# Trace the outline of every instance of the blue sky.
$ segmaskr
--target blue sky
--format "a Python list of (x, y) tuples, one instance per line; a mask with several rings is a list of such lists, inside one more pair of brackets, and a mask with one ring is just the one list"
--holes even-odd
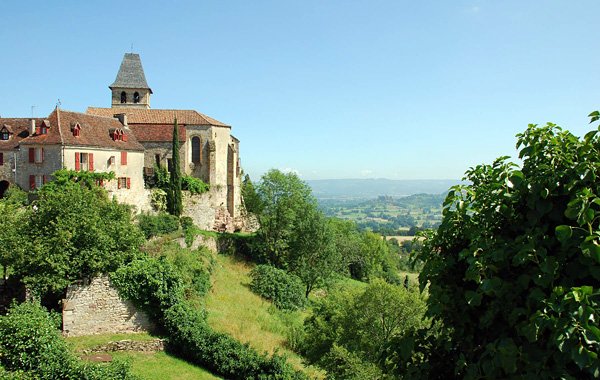
[(0, 116), (30, 117), (33, 104), (36, 117), (49, 114), (59, 98), (64, 109), (83, 112), (88, 106), (110, 106), (109, 84), (114, 80), (124, 52), (140, 53), (148, 82), (153, 90), (152, 107), (194, 109), (232, 125), (234, 135), (240, 139), (243, 168), (255, 179), (271, 167), (297, 171), (305, 179), (344, 178), (459, 179), (467, 168), (503, 155), (515, 155), (515, 134), (524, 130), (528, 123), (554, 122), (581, 136), (590, 128), (586, 114), (600, 108), (600, 50), (598, 46), (600, 1), (486, 1), (482, 0), (394, 1), (309, 0), (297, 1), (143, 1), (5, 1), (0, 6), (3, 21), (0, 38), (3, 54), (0, 66)]

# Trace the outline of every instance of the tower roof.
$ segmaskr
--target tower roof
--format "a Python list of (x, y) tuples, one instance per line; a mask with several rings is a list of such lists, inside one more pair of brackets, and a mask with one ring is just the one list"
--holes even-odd
[(148, 89), (152, 94), (152, 91), (149, 87), (146, 80), (139, 54), (131, 53), (125, 53), (125, 54), (115, 81), (109, 87), (110, 89), (117, 88), (129, 88)]

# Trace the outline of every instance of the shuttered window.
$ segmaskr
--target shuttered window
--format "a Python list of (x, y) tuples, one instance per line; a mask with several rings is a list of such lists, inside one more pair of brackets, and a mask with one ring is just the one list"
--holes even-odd
[(75, 152), (75, 171), (80, 171), (81, 169), (80, 160), (80, 156), (79, 152)]
[(121, 165), (127, 165), (127, 153), (126, 151), (122, 151), (121, 154)]

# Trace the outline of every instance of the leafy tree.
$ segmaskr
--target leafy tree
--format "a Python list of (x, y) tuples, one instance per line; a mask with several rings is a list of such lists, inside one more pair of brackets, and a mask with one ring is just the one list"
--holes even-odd
[(41, 293), (48, 291), (61, 291), (73, 281), (102, 272), (112, 271), (133, 258), (144, 239), (139, 228), (131, 223), (131, 211), (129, 207), (108, 199), (105, 191), (101, 188), (95, 187), (91, 189), (71, 181), (60, 183), (52, 181), (37, 192), (39, 197), (23, 230), (21, 244), (26, 253), (14, 265), (15, 272), (33, 289)]
[(443, 220), (437, 231), (429, 236), (418, 256), (425, 264), (420, 276), (421, 287), (429, 285), (428, 314), (444, 326), (437, 339), (416, 338), (417, 353), (408, 359), (405, 375), (415, 378), (433, 377), (478, 379), (483, 378), (579, 378), (600, 377), (600, 330), (597, 325), (600, 312), (600, 165), (600, 138), (596, 129), (580, 139), (552, 123), (542, 127), (532, 125), (516, 139), (522, 168), (502, 157), (490, 165), (481, 165), (467, 170), (466, 179), (472, 184), (453, 187), (444, 202)]
[(284, 173), (274, 169), (264, 175), (258, 189), (257, 193), (263, 206), (259, 219), (261, 226), (257, 233), (253, 248), (258, 254), (259, 259), (282, 269), (288, 270), (301, 278), (306, 287), (306, 296), (316, 287), (325, 283), (338, 268), (340, 261), (335, 250), (332, 245), (331, 235), (325, 218), (317, 208), (316, 199), (312, 196), (310, 187), (305, 183), (294, 173)]
[(260, 214), (262, 207), (261, 201), (251, 180), (249, 175), (246, 174), (242, 183), (242, 190), (241, 188), (242, 196), (246, 209), (249, 213)]
[(173, 215), (180, 216), (182, 211), (182, 184), (180, 162), (179, 152), (180, 148), (180, 144), (178, 135), (179, 131), (177, 120), (176, 118), (174, 121), (172, 147), (172, 166), (170, 172), (170, 184), (168, 193), (168, 211)]
[(8, 202), (0, 201), (0, 215), (3, 215), (0, 219), (0, 264), (3, 269), (3, 278), (7, 279), (9, 266), (22, 259), (26, 251), (23, 242), (23, 236), (26, 231), (25, 227), (30, 215), (30, 210), (16, 204)]

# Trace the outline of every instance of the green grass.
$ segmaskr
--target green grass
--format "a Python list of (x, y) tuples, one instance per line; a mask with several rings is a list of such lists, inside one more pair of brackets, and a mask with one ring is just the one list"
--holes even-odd
[[(137, 352), (130, 351), (126, 352), (113, 352), (107, 353), (114, 358), (126, 359), (131, 364), (132, 372), (144, 379), (177, 380), (191, 380), (195, 379), (204, 380), (209, 380), (220, 379), (204, 369), (190, 364), (183, 360), (179, 359), (164, 352)], [(155, 339), (155, 337), (146, 333), (139, 333), (135, 334), (113, 334), (95, 335), (76, 337), (70, 337), (66, 339), (77, 354), (81, 354), (81, 350), (88, 349), (105, 344), (111, 341), (127, 340), (140, 341), (146, 341)]]
[(305, 316), (303, 312), (283, 312), (277, 309), (270, 303), (250, 291), (249, 287), (250, 279), (248, 274), (251, 269), (250, 265), (231, 256), (217, 255), (217, 262), (212, 275), (213, 286), (207, 295), (205, 303), (208, 314), (208, 324), (217, 331), (228, 333), (241, 342), (248, 343), (259, 352), (278, 353), (288, 355), (288, 361), (296, 368), (302, 370), (313, 378), (323, 378), (323, 373), (313, 367), (308, 367), (302, 362), (302, 358), (287, 347), (287, 336), (293, 328), (301, 325)]

